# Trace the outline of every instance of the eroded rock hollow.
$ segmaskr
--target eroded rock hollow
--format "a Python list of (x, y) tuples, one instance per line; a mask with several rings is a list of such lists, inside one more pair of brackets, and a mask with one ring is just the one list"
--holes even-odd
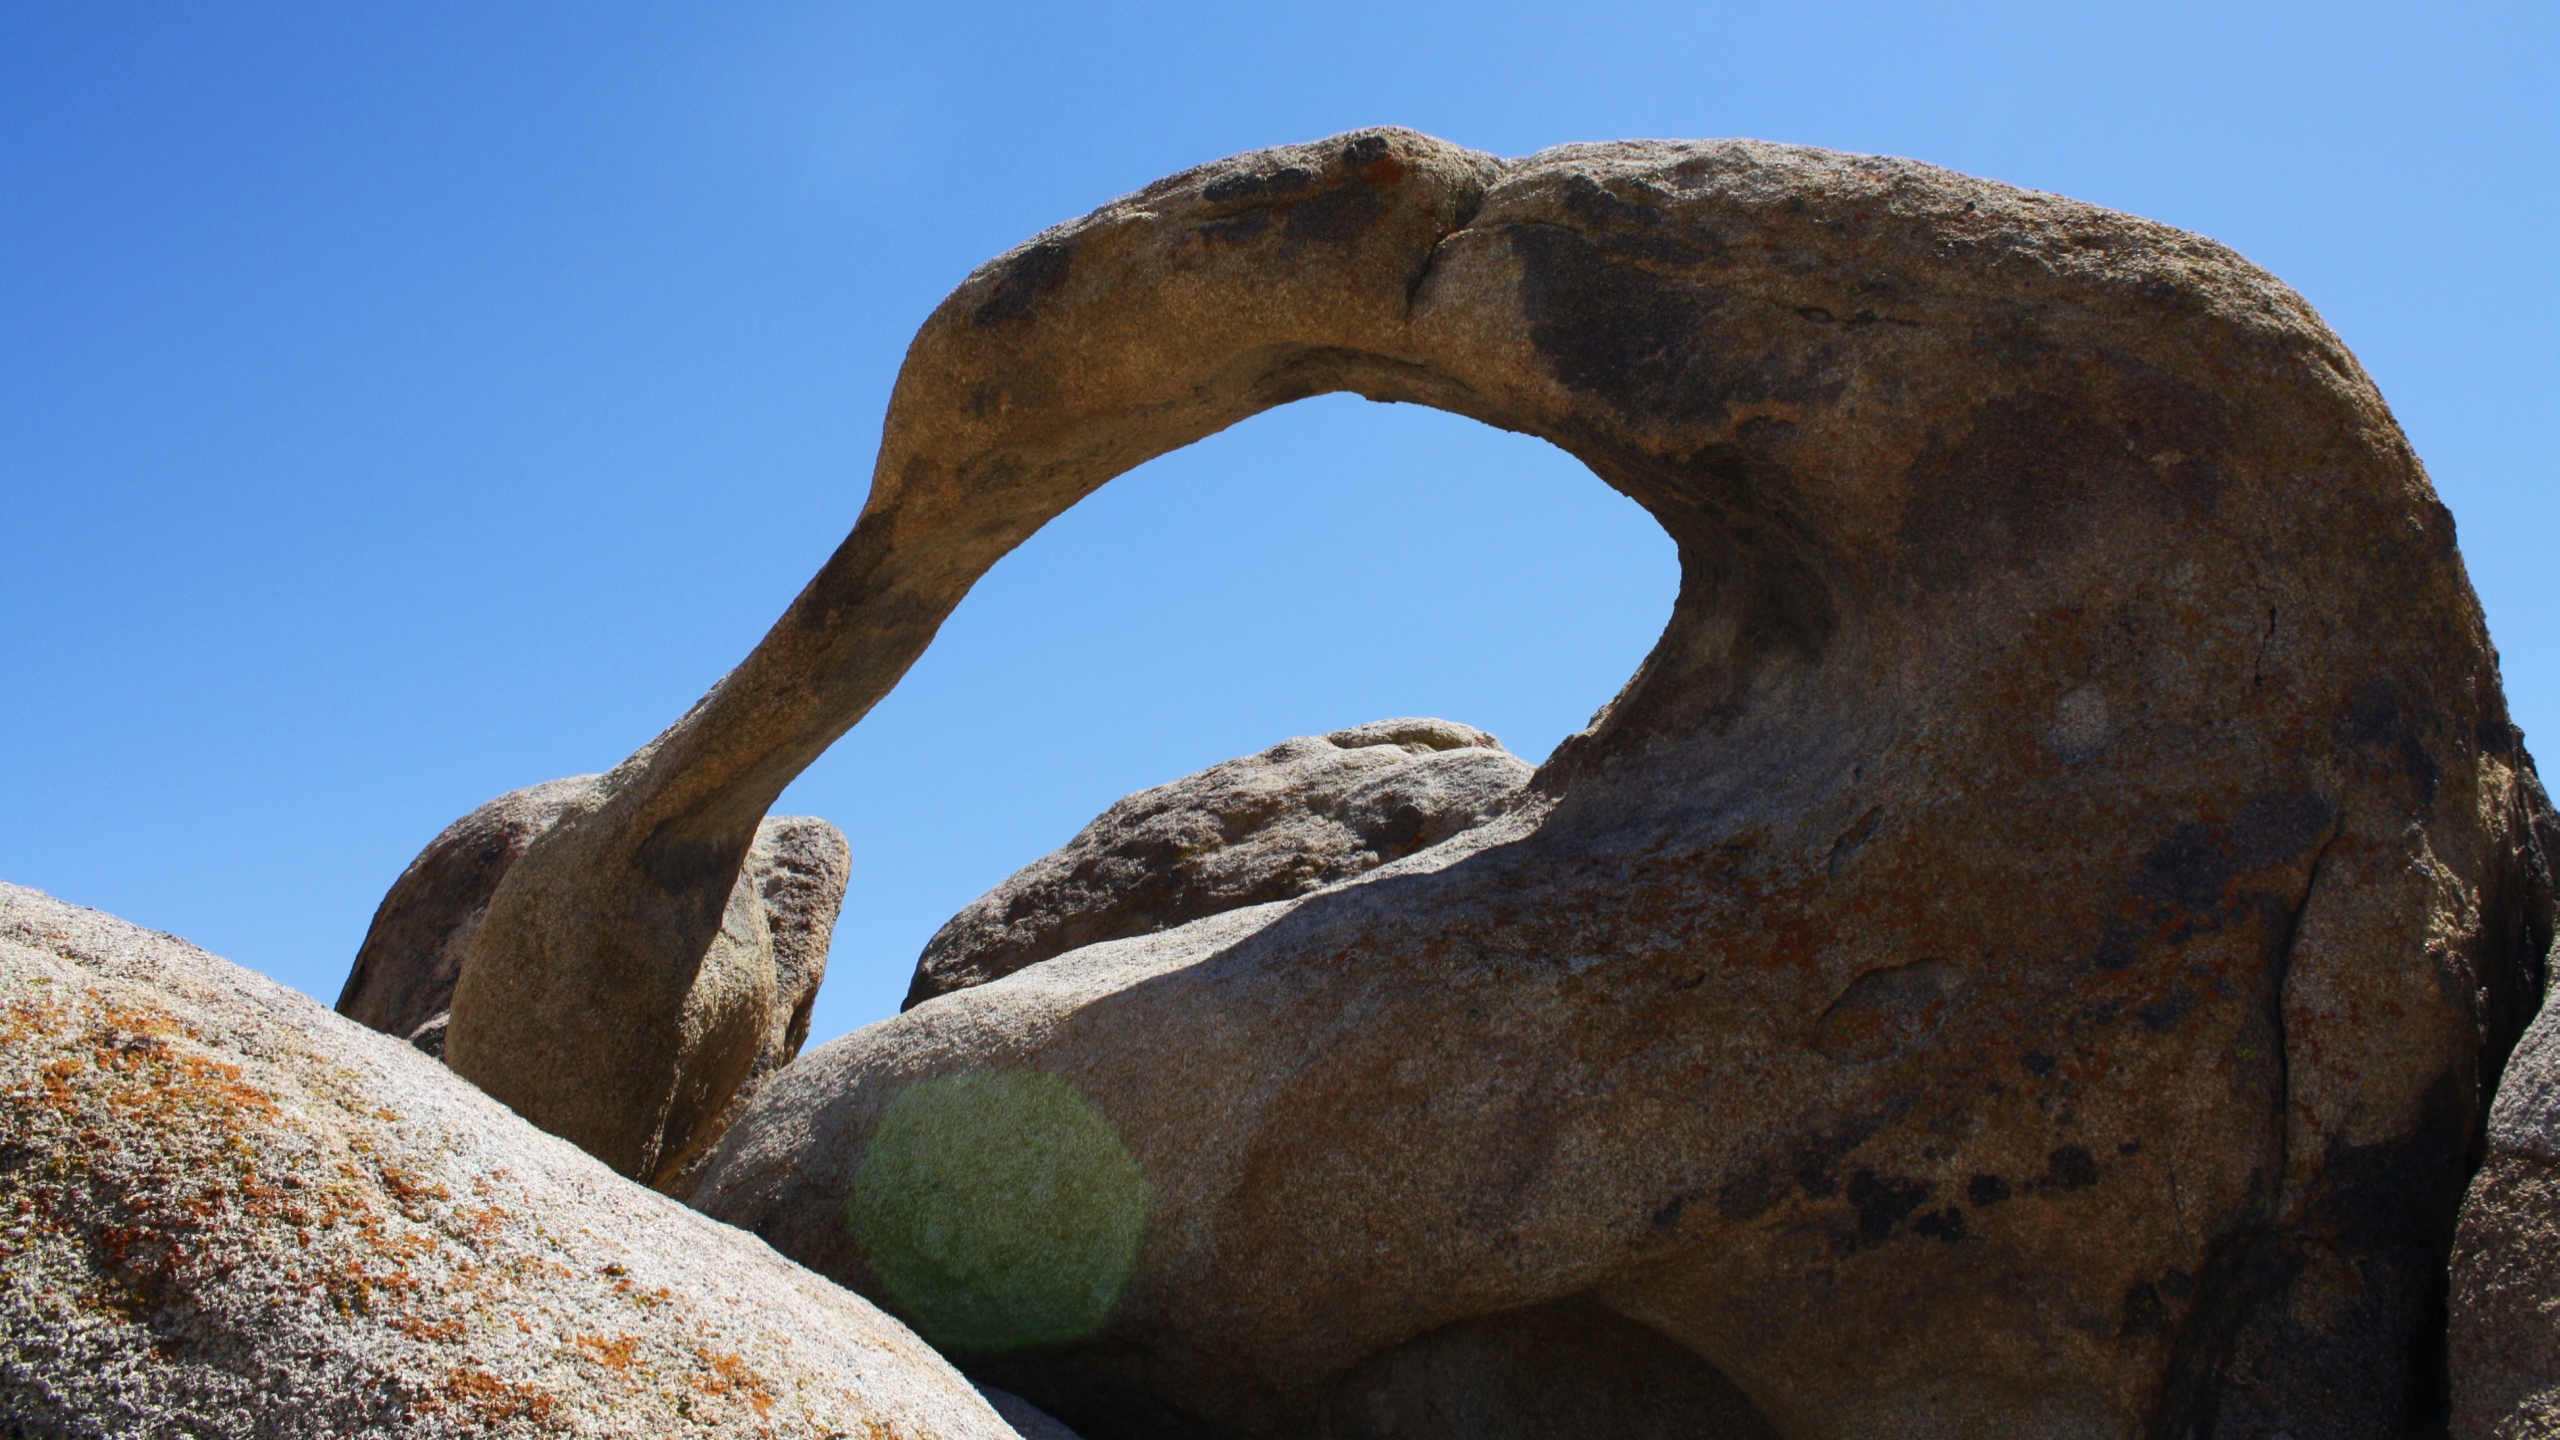
[[(1746, 142), (1588, 144), (1508, 162), (1403, 131), (1369, 131), (1186, 171), (1039, 237), (974, 273), (924, 324), (900, 373), (867, 506), (842, 547), (740, 669), (530, 843), (489, 902), (452, 1001), (451, 1064), (526, 1115), (636, 1175), (656, 1165), (677, 1038), (764, 809), (893, 684), (986, 567), (1111, 476), (1269, 407), (1331, 390), (1438, 407), (1552, 441), (1646, 508), (1678, 543), (1683, 585), (1663, 639), (1612, 706), (1486, 824), (1323, 887), (1044, 957), (822, 1048), (770, 1078), (712, 1159), (694, 1202), (902, 1313), (978, 1373), (1098, 1437), (1364, 1435), (1475, 1373), (1467, 1404), (1572, 1393), (1613, 1365), (1744, 1434), (1867, 1436), (2397, 1435), (2443, 1411), (2444, 1264), (2491, 1082), (2540, 993), (2553, 902), (2531, 823), (2535, 789), (2446, 513), (2372, 383), (2307, 304), (2227, 249), (2147, 221), (1905, 162)], [(1663, 1343), (1543, 1343), (1573, 1315), (1602, 1315)]]

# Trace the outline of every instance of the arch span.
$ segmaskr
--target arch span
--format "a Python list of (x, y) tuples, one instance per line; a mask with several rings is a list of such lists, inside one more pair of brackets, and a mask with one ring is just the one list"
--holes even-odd
[[(2487, 1054), (2503, 1053), (2550, 910), (2528, 863), (2521, 760), (2446, 517), (2369, 381), (2299, 298), (2228, 251), (2162, 226), (1905, 162), (1743, 142), (1577, 145), (1508, 163), (1403, 131), (1371, 131), (1187, 171), (1041, 236), (972, 275), (921, 328), (893, 396), (870, 498), (852, 534), (748, 659), (518, 862), (476, 934), (449, 1041), (454, 1064), (536, 1121), (645, 1176), (682, 1105), (684, 1047), (716, 1032), (730, 883), (765, 806), (893, 685), (979, 574), (1110, 476), (1273, 405), (1332, 390), (1430, 405), (1553, 441), (1645, 507), (1678, 543), (1683, 583), (1669, 628), (1612, 709), (1541, 768), (1541, 801), (1438, 860), (941, 998), (808, 1057), (762, 1091), (697, 1198), (819, 1269), (865, 1286), (844, 1193), (887, 1097), (932, 1077), (1015, 1067), (1068, 1078), (1151, 1179), (1147, 1241), (1102, 1333), (1005, 1364), (1009, 1383), (1098, 1432), (1296, 1433), (1361, 1361), (1455, 1322), (1589, 1293), (1708, 1357), (1787, 1434), (2123, 1433), (2246, 1400), (2377, 1435), (2424, 1398), (2426, 1325)], [(2220, 1388), (2232, 1355), (2253, 1356), (2249, 1398)], [(2366, 1303), (2298, 1306), (2351, 1280)]]

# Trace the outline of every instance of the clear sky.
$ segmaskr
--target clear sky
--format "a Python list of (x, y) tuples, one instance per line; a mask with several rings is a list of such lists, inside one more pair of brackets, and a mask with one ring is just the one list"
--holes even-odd
[[(2302, 290), (2376, 375), (2453, 509), (2527, 738), (2560, 755), (2560, 488), (2555, 487), (2560, 5), (2520, 4), (1340, 4), (1077, 7), (992, 4), (155, 4), (5, 0), (0, 29), (0, 877), (172, 931), (331, 1001), (381, 892), (442, 825), (508, 788), (610, 766), (661, 728), (748, 650), (852, 523), (896, 366), (917, 322), (972, 267), (1032, 233), (1172, 171), (1234, 151), (1393, 122), (1508, 155), (1575, 140), (1740, 135), (1907, 156), (2148, 215), (2226, 241)], [(1121, 479), (995, 569), (899, 690), (784, 798), (848, 832), (856, 866), (815, 1031), (824, 1038), (893, 1011), (920, 946), (946, 916), (1125, 793), (1286, 738), (1395, 714), (1435, 714), (1484, 726), (1535, 760), (1616, 690), (1669, 614), (1671, 546), (1635, 508), (1544, 445), (1429, 412), (1332, 397), (1267, 415)]]

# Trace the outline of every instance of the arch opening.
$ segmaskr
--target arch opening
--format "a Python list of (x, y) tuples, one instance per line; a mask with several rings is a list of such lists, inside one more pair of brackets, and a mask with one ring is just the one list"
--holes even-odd
[(1441, 411), (1332, 394), (1279, 407), (1130, 471), (1068, 509), (979, 581), (897, 689), (796, 781), (779, 808), (837, 818), (858, 856), (813, 1034), (818, 1041), (895, 1012), (923, 942), (964, 905), (1057, 846), (1121, 797), (1283, 741), (1393, 716), (1426, 714), (1483, 728), (1533, 765), (1617, 696), (1658, 638), (1678, 596), (1678, 550), (1652, 518), (1557, 447)]

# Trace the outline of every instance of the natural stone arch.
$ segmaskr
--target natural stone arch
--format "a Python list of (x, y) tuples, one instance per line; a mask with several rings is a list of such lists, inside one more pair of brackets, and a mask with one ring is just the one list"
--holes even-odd
[(842, 1218), (865, 1138), (895, 1094), (934, 1077), (1019, 1069), (1062, 1077), (1118, 1131), (1153, 1184), (1147, 1245), (1108, 1325), (1088, 1343), (982, 1360), (1027, 1395), (1102, 1433), (1300, 1432), (1361, 1362), (1460, 1321), (1589, 1294), (1711, 1359), (1788, 1435), (2107, 1434), (2280, 1420), (2383, 1435), (2426, 1406), (2444, 1247), (2486, 1080), (2536, 993), (2551, 904), (2525, 825), (2528, 775), (2446, 516), (2370, 382), (2303, 302), (2226, 250), (2161, 226), (1908, 163), (1738, 142), (1570, 147), (1511, 163), (1391, 130), (1246, 156), (1177, 176), (1046, 235), (973, 275), (919, 332), (893, 399), (871, 497), (851, 536), (745, 664), (528, 851), (491, 903), (454, 1005), (452, 1062), (505, 1100), (632, 1173), (650, 1173), (690, 1056), (744, 1023), (722, 1007), (723, 905), (764, 807), (895, 682), (978, 574), (1048, 519), (1120, 471), (1271, 405), (1333, 389), (1432, 405), (1553, 440), (1648, 509), (1680, 545), (1683, 587), (1665, 636), (1606, 716), (1541, 770), (1542, 803), (1421, 857), (1299, 901), (1058, 958), (847, 1037), (773, 1079), (723, 1148), (697, 1201), (859, 1288), (869, 1277)]

